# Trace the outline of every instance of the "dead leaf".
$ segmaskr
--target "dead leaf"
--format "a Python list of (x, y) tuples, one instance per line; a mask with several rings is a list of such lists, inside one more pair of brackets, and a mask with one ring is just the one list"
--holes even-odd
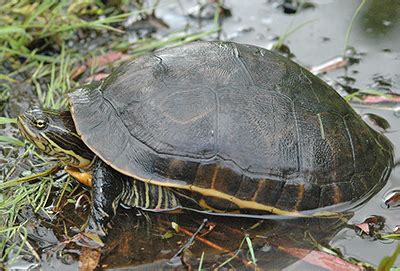
[(350, 263), (336, 256), (328, 254), (324, 252), (306, 249), (294, 247), (286, 247), (278, 246), (278, 249), (290, 255), (300, 259), (305, 262), (321, 267), (328, 270), (341, 271), (358, 271), (363, 270), (358, 266)]
[(87, 63), (89, 67), (99, 67), (104, 66), (115, 61), (120, 59), (124, 56), (127, 56), (123, 54), (124, 53), (113, 51), (111, 51), (103, 55), (94, 57), (88, 60)]
[(381, 229), (383, 226), (384, 221), (382, 217), (376, 216), (371, 216), (367, 218), (363, 221), (364, 222), (358, 224), (354, 224), (354, 225), (356, 228), (356, 229), (360, 230), (360, 234), (362, 234), (364, 233), (368, 235), (372, 236), (375, 231)]
[(364, 96), (363, 101), (364, 103), (371, 104), (386, 102), (400, 102), (400, 95), (388, 95), (382, 96), (366, 95), (368, 96)]
[(98, 73), (96, 74), (95, 74), (86, 78), (84, 81), (85, 82), (91, 82), (98, 81), (102, 80), (108, 76), (110, 75), (107, 73)]
[(100, 251), (95, 249), (91, 249), (87, 247), (82, 247), (80, 256), (79, 261), (79, 270), (82, 271), (90, 271), (95, 270), (98, 264), (100, 259), (101, 253)]
[(393, 191), (385, 197), (385, 202), (384, 200), (385, 205), (389, 208), (391, 207), (395, 207), (400, 206), (400, 191)]
[(370, 233), (370, 228), (369, 223), (363, 222), (364, 223), (356, 224), (355, 225), (356, 227), (361, 230), (361, 234), (364, 233), (366, 233), (368, 236)]
[(87, 67), (87, 66), (83, 64), (83, 65), (78, 66), (74, 68), (73, 69), (71, 72), (71, 79), (75, 80), (77, 78), (86, 71)]
[(89, 242), (90, 241), (94, 243), (92, 244), (95, 246), (100, 246), (100, 247), (104, 246), (104, 244), (100, 237), (97, 234), (89, 232), (82, 232), (83, 237), (87, 238)]

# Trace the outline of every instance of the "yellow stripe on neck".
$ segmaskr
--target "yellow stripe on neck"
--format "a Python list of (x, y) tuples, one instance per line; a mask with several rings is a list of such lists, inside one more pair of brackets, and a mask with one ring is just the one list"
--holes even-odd
[(78, 164), (69, 165), (72, 166), (80, 168), (87, 168), (91, 166), (93, 161), (87, 159), (78, 154), (71, 150), (67, 150), (63, 149), (59, 146), (44, 133), (40, 133), (41, 136), (47, 140), (47, 142), (53, 147), (50, 149), (56, 153), (62, 153), (66, 156), (72, 157), (78, 161)]

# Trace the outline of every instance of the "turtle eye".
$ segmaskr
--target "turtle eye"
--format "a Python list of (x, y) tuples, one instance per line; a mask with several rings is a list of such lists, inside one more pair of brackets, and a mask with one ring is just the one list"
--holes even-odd
[(47, 127), (47, 122), (45, 120), (41, 119), (37, 119), (33, 121), (35, 122), (34, 123), (35, 127), (41, 130)]

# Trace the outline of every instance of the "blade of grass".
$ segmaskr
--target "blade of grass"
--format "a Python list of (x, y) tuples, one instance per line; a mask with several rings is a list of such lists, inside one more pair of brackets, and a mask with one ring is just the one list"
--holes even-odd
[(253, 263), (256, 267), (257, 262), (252, 244), (252, 242), (249, 236), (249, 235), (246, 234), (245, 239), (247, 243), (251, 257)]
[(12, 118), (0, 117), (0, 125), (3, 124), (16, 123), (16, 119), (14, 118)]
[(396, 249), (391, 256), (387, 256), (382, 259), (377, 269), (377, 271), (389, 271), (394, 265), (397, 258), (400, 254), (400, 245), (398, 245)]
[(39, 255), (34, 248), (30, 243), (28, 239), (26, 238), (25, 240), (25, 233), (23, 236), (20, 232), (20, 236), (22, 240), (24, 237), (25, 241), (26, 239), (25, 244), (28, 248), (32, 254), (35, 258), (38, 263), (39, 261), (40, 263), (41, 259)]
[(0, 135), (0, 142), (3, 142), (8, 144), (17, 146), (22, 147), (25, 145), (24, 142), (20, 141), (20, 140), (15, 138), (11, 136), (8, 136)]
[(52, 57), (41, 55), (37, 55), (33, 52), (30, 54), (24, 53), (20, 51), (12, 49), (2, 46), (0, 46), (0, 51), (8, 52), (9, 54), (14, 55), (21, 56), (27, 58), (29, 62), (30, 61), (33, 60), (42, 61), (50, 63), (52, 63), (56, 61)]
[(354, 24), (355, 19), (360, 12), (362, 8), (367, 1), (366, 0), (362, 0), (362, 1), (358, 7), (357, 8), (353, 15), (346, 33), (343, 54), (344, 56), (346, 53), (346, 51), (348, 47), (350, 35), (352, 28)]
[(225, 261), (219, 265), (215, 268), (217, 270), (221, 268), (233, 260), (239, 257), (238, 256), (238, 255), (246, 239), (244, 237), (239, 246), (239, 247), (235, 253), (231, 255), (232, 256)]
[(17, 82), (16, 80), (9, 76), (4, 74), (0, 74), (0, 80), (5, 80), (11, 82)]
[(79, 29), (88, 28), (93, 29), (100, 30), (104, 29), (105, 30), (115, 31), (120, 33), (124, 33), (125, 32), (121, 30), (108, 25), (114, 23), (123, 21), (131, 15), (131, 13), (124, 13), (126, 14), (122, 14), (108, 17), (89, 22), (82, 20), (81, 19), (79, 23), (69, 24), (65, 24), (57, 28), (55, 28), (49, 31), (43, 32), (40, 36), (40, 38), (44, 38), (47, 37), (52, 36), (58, 33), (71, 31), (75, 31)]
[(55, 210), (59, 210), (60, 209), (60, 205), (66, 191), (66, 190), (68, 187), (71, 181), (71, 179), (69, 176), (63, 186), (62, 190), (59, 196), (58, 195), (58, 200), (57, 200), (55, 205), (54, 208)]
[(344, 97), (346, 101), (350, 101), (351, 99), (359, 96), (364, 94), (365, 95), (385, 96), (387, 96), (387, 94), (381, 91), (375, 89), (371, 89), (372, 88), (368, 89), (363, 89), (350, 94)]
[(218, 30), (214, 28), (207, 31), (188, 35), (171, 37), (166, 39), (167, 40), (159, 41), (157, 40), (148, 42), (141, 45), (133, 49), (132, 56), (137, 56), (142, 55), (150, 51), (155, 50), (159, 48), (164, 48), (164, 47), (173, 45), (176, 46), (180, 45), (197, 40), (216, 32)]
[(49, 178), (49, 182), (50, 184), (43, 182), (41, 183), (40, 187), (40, 191), (36, 196), (34, 199), (35, 202), (37, 202), (37, 206), (34, 210), (35, 213), (39, 211), (42, 207), (43, 208), (49, 197), (52, 189), (53, 183), (53, 179), (51, 178)]
[(25, 36), (29, 39), (31, 40), (32, 38), (32, 36), (31, 36), (27, 33), (23, 27), (17, 26), (1, 26), (0, 29), (0, 38), (4, 37), (5, 35), (6, 37), (10, 34), (14, 34), (17, 33)]
[(31, 24), (38, 16), (46, 11), (50, 10), (51, 7), (57, 3), (57, 1), (51, 0), (45, 0), (47, 1), (42, 1), (40, 5), (34, 9), (34, 11), (25, 21), (23, 25), (26, 27), (30, 26)]
[(56, 165), (50, 168), (39, 173), (30, 175), (25, 177), (14, 179), (6, 182), (0, 183), (0, 190), (16, 186), (23, 183), (28, 182), (37, 178), (47, 176), (54, 172), (58, 170), (61, 164), (56, 164)]
[(393, 233), (391, 234), (387, 234), (380, 236), (384, 239), (389, 239), (400, 240), (400, 233)]
[(312, 23), (316, 21), (317, 21), (317, 19), (313, 19), (313, 20), (306, 21), (290, 30), (288, 30), (282, 35), (279, 38), (273, 45), (273, 48), (279, 49), (284, 44), (285, 40), (287, 40), (288, 37), (300, 29), (308, 24)]
[(204, 254), (205, 256), (204, 250), (201, 255), (201, 257), (199, 263), (198, 271), (202, 271), (202, 267), (204, 259)]

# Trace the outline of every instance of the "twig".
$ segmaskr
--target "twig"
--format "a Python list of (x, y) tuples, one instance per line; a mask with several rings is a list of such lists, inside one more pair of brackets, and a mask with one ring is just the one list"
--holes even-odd
[[(247, 261), (247, 260), (240, 257), (239, 256), (228, 249), (218, 245), (198, 235), (194, 238), (201, 242), (212, 248), (213, 248), (229, 255), (233, 258), (238, 259), (236, 260), (241, 260), (244, 265), (247, 266), (251, 266), (255, 267), (255, 265), (251, 262)], [(193, 236), (193, 233), (184, 228), (185, 227), (180, 226), (179, 230), (185, 234), (189, 236)], [(169, 226), (169, 222), (165, 221), (160, 221), (163, 223)]]
[(174, 258), (179, 257), (182, 252), (186, 249), (190, 247), (193, 243), (194, 239), (197, 237), (200, 232), (207, 224), (208, 220), (206, 219), (204, 219), (202, 223), (198, 228), (195, 233), (191, 235), (189, 239), (185, 244), (185, 245), (181, 247), (178, 251), (172, 258)]

